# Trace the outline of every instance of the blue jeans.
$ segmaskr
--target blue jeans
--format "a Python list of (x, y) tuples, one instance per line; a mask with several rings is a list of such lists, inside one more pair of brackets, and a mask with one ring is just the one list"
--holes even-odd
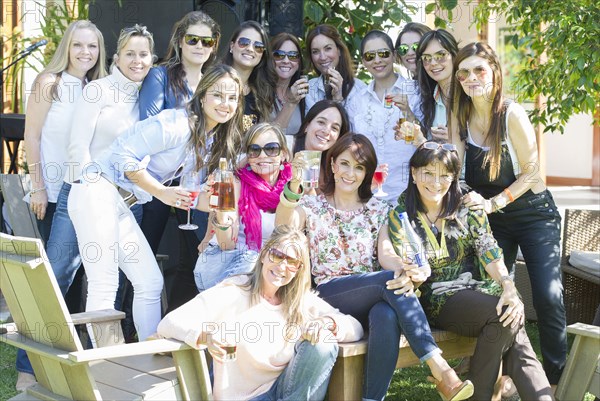
[(528, 192), (502, 209), (502, 213), (492, 213), (488, 217), (495, 237), (503, 251), (506, 265), (511, 271), (515, 261), (518, 247), (520, 247), (526, 264), (531, 283), (533, 304), (538, 316), (538, 328), (540, 336), (540, 344), (544, 369), (551, 384), (557, 384), (566, 362), (567, 350), (566, 321), (563, 293), (562, 277), (560, 267), (560, 227), (561, 219), (551, 194), (548, 190), (537, 194)]
[(371, 331), (368, 337), (368, 349), (364, 375), (363, 398), (370, 400), (383, 400), (395, 369), (399, 346), (399, 333), (403, 333), (415, 354), (422, 362), (441, 352), (434, 340), (425, 314), (416, 296), (395, 295), (393, 290), (386, 289), (386, 282), (393, 279), (394, 272), (387, 270), (375, 272), (337, 277), (317, 287), (320, 296), (327, 302), (342, 312), (353, 316), (365, 327), (369, 327)]
[(322, 342), (312, 345), (307, 341), (302, 341), (295, 344), (295, 353), (291, 361), (277, 379), (273, 385), (267, 392), (257, 396), (249, 401), (257, 401), (300, 400), (319, 401), (324, 399), (332, 370), (338, 354), (338, 344), (333, 342), (326, 343)]
[(228, 277), (234, 275), (247, 273), (251, 272), (258, 258), (258, 252), (248, 249), (243, 245), (238, 245), (235, 249), (223, 251), (218, 245), (210, 244), (198, 257), (194, 271), (194, 277), (199, 293), (214, 286)]

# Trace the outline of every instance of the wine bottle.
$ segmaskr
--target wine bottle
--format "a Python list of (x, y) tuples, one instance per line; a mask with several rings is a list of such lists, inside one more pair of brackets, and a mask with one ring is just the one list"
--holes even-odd
[(404, 253), (403, 257), (410, 259), (420, 267), (425, 267), (429, 266), (425, 250), (425, 245), (424, 243), (414, 229), (410, 221), (406, 212), (402, 212), (400, 215), (401, 224), (406, 236), (406, 243), (403, 245)]
[(219, 163), (218, 169), (214, 172), (214, 178), (213, 191), (209, 199), (209, 208), (212, 210), (217, 210), (219, 205), (219, 184), (221, 181), (221, 171), (227, 169), (227, 162), (225, 158), (220, 158)]
[(220, 161), (220, 181), (218, 185), (218, 211), (235, 211), (234, 179), (233, 171), (228, 168), (226, 159), (222, 158)]

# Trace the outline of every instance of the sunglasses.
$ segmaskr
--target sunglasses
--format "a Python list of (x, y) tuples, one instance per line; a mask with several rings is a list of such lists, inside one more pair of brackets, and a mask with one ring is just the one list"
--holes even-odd
[(419, 46), (419, 43), (417, 42), (415, 43), (411, 44), (413, 45), (401, 44), (397, 49), (397, 53), (401, 56), (405, 56), (411, 48), (414, 52), (416, 52)]
[(280, 61), (284, 59), (286, 57), (291, 61), (298, 61), (300, 57), (300, 56), (299, 52), (295, 51), (291, 51), (287, 52), (282, 50), (277, 50), (273, 51), (273, 56), (276, 61)]
[(382, 59), (386, 59), (390, 57), (392, 52), (388, 49), (379, 49), (375, 51), (368, 51), (364, 53), (363, 54), (363, 59), (368, 62), (372, 61), (373, 60), (378, 56)]
[(252, 45), (255, 51), (260, 54), (264, 52), (265, 48), (265, 44), (262, 42), (258, 41), (254, 41), (254, 43), (251, 39), (244, 37), (240, 37), (237, 41), (238, 46), (242, 49), (244, 49)]
[(457, 149), (456, 145), (447, 143), (426, 142), (421, 146), (426, 149), (433, 150), (437, 150), (441, 148), (442, 149), (448, 151), (457, 151)]
[(192, 46), (198, 45), (196, 44), (201, 41), (202, 46), (205, 47), (213, 47), (215, 44), (215, 38), (208, 36), (200, 36), (192, 34), (185, 34), (184, 37), (184, 42), (189, 45)]
[(275, 142), (271, 142), (266, 144), (262, 147), (256, 144), (252, 144), (248, 146), (246, 154), (250, 158), (258, 158), (263, 150), (267, 157), (268, 156), (272, 157), (280, 155), (281, 151), (281, 147), (279, 143)]
[(442, 50), (437, 52), (432, 55), (428, 54), (422, 54), (421, 58), (423, 65), (429, 65), (433, 60), (437, 63), (441, 63), (447, 60), (449, 54), (446, 50)]
[(271, 248), (269, 251), (270, 261), (274, 263), (279, 264), (285, 261), (287, 269), (292, 273), (297, 272), (303, 265), (302, 261), (298, 259), (291, 257), (283, 252), (275, 248)]
[(463, 68), (456, 71), (455, 75), (457, 79), (459, 82), (463, 82), (467, 80), (470, 76), (472, 72), (475, 74), (478, 79), (482, 79), (487, 74), (487, 70), (482, 66), (478, 66), (471, 69), (473, 70)]

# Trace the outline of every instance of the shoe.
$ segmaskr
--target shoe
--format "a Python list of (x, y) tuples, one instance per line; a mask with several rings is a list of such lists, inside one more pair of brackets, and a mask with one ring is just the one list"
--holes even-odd
[(518, 393), (515, 385), (511, 378), (507, 376), (502, 376), (501, 381), (502, 385), (501, 390), (501, 401), (519, 401), (520, 397)]
[(442, 381), (438, 380), (433, 377), (429, 376), (428, 380), (436, 385), (436, 388), (443, 401), (456, 401), (465, 400), (471, 397), (475, 391), (472, 382), (469, 380), (461, 381), (453, 370), (451, 369), (444, 372), (443, 375)]
[(15, 388), (17, 392), (23, 392), (29, 387), (30, 387), (38, 382), (37, 381), (34, 375), (24, 372), (18, 372), (17, 382), (16, 383)]

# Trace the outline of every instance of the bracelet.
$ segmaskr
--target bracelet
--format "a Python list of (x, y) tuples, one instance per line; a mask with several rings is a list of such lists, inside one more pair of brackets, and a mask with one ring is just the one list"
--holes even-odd
[(295, 209), (298, 204), (298, 201), (291, 201), (286, 198), (283, 191), (282, 191), (280, 195), (280, 204), (286, 208)]
[(512, 278), (508, 275), (504, 275), (502, 276), (501, 276), (498, 283), (502, 286), (502, 284), (506, 281), (510, 281), (514, 286), (514, 282)]
[(221, 224), (217, 222), (217, 219), (216, 214), (213, 214), (213, 216), (211, 220), (212, 225), (218, 229), (222, 231), (225, 231), (232, 227), (233, 223), (233, 221), (230, 216), (229, 219), (229, 224)]
[(337, 323), (334, 318), (333, 318), (330, 316), (325, 316), (323, 317), (331, 319), (332, 325), (331, 327), (325, 327), (335, 335), (337, 332)]
[(296, 193), (292, 191), (289, 187), (289, 180), (284, 186), (283, 192), (285, 197), (289, 200), (292, 201), (296, 201), (300, 200), (304, 193), (304, 190), (301, 184), (299, 188), (301, 192), (300, 193)]
[(509, 197), (507, 198), (511, 201), (509, 202), (514, 202), (515, 199), (513, 195), (509, 189), (507, 188), (506, 188), (502, 191)]
[(33, 189), (30, 191), (30, 195), (33, 195), (38, 192), (45, 191), (46, 191), (46, 188), (45, 187), (41, 187), (43, 188)]

